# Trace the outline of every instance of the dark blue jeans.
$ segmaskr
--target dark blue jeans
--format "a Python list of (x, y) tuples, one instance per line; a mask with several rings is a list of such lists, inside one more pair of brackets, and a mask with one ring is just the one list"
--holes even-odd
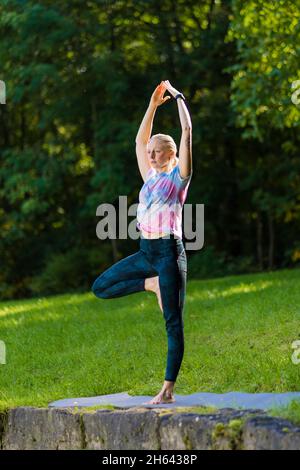
[(187, 266), (187, 259), (183, 241), (171, 235), (155, 239), (140, 238), (140, 250), (115, 263), (98, 277), (93, 283), (92, 292), (98, 297), (104, 299), (114, 298), (145, 290), (145, 278), (159, 276), (159, 283), (164, 317), (168, 340), (168, 350), (165, 380), (175, 382), (182, 362), (184, 351), (184, 325), (183, 314), (186, 290)]

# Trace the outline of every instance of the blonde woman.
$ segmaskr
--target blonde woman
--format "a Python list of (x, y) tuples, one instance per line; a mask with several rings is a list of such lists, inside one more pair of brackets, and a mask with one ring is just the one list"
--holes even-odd
[[(139, 202), (137, 212), (137, 227), (140, 231), (140, 250), (119, 261), (106, 270), (93, 282), (92, 291), (97, 297), (105, 299), (118, 297), (142, 291), (151, 291), (156, 294), (160, 308), (164, 317), (168, 341), (167, 363), (164, 382), (160, 392), (147, 404), (155, 404), (175, 402), (173, 392), (184, 354), (184, 328), (183, 313), (186, 289), (187, 263), (185, 250), (182, 239), (182, 211), (192, 174), (192, 127), (191, 120), (183, 95), (166, 80), (161, 82), (153, 92), (149, 105), (136, 136), (136, 153), (139, 170), (144, 182), (139, 194)], [(179, 157), (176, 156), (177, 150), (176, 144), (171, 136), (164, 134), (151, 135), (154, 116), (157, 108), (172, 97), (164, 95), (166, 89), (176, 99), (182, 131), (179, 153)]]

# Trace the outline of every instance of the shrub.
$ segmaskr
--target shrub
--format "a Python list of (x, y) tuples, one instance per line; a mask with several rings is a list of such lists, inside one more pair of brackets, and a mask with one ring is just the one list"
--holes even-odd
[(76, 247), (71, 249), (66, 253), (57, 253), (50, 256), (44, 268), (40, 274), (33, 277), (29, 283), (29, 287), (33, 295), (45, 295), (75, 291), (84, 291), (90, 288), (92, 280), (108, 265), (110, 256), (110, 246), (104, 245), (100, 248), (92, 249)]
[(208, 246), (191, 256), (188, 262), (188, 274), (190, 278), (208, 278), (219, 277), (227, 275), (251, 272), (255, 269), (254, 261), (252, 256), (234, 257), (228, 257), (224, 252), (218, 253), (213, 246)]

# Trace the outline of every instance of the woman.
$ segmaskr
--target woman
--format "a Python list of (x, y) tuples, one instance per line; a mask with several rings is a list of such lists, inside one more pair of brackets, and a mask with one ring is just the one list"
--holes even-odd
[[(139, 251), (119, 261), (101, 274), (94, 282), (92, 290), (97, 297), (107, 299), (142, 291), (151, 291), (155, 293), (164, 316), (168, 339), (168, 352), (165, 379), (161, 390), (148, 404), (154, 404), (175, 402), (173, 391), (184, 353), (184, 331), (183, 312), (186, 289), (187, 263), (182, 237), (182, 209), (192, 175), (192, 162), (191, 139), (192, 128), (190, 116), (182, 95), (167, 81), (162, 81), (153, 92), (149, 105), (136, 137), (136, 151), (139, 168), (144, 184), (139, 194), (139, 202), (137, 212), (137, 226), (141, 233)], [(182, 130), (182, 134), (178, 159), (176, 145), (172, 137), (162, 134), (151, 135), (154, 115), (157, 108), (168, 100), (170, 96), (163, 97), (166, 90), (176, 99)]]

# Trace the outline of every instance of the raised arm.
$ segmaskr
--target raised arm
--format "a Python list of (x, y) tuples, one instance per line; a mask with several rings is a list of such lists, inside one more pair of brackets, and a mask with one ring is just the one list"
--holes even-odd
[[(183, 99), (177, 98), (177, 104), (182, 130), (182, 134), (180, 143), (179, 154), (179, 171), (182, 178), (188, 177), (192, 172), (192, 124), (190, 115), (185, 103)], [(168, 90), (174, 98), (180, 92), (172, 86), (168, 80), (164, 82)]]
[(145, 181), (147, 173), (151, 166), (148, 158), (147, 151), (147, 145), (150, 139), (152, 130), (154, 116), (157, 108), (159, 106), (168, 100), (170, 96), (163, 97), (166, 90), (166, 85), (162, 81), (155, 89), (151, 97), (147, 110), (141, 123), (135, 140), (136, 144), (136, 153), (140, 172), (143, 179)]

